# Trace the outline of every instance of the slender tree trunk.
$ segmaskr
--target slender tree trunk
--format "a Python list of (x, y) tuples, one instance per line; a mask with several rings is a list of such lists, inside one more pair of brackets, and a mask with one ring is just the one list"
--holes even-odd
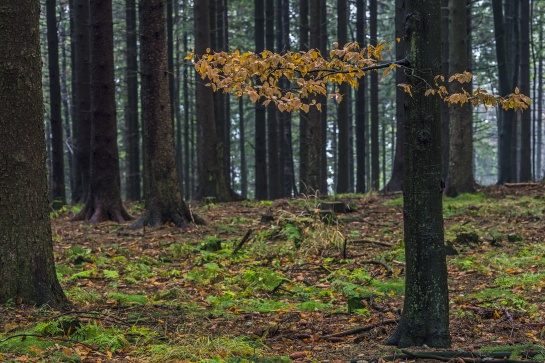
[(401, 321), (392, 336), (387, 340), (387, 344), (402, 347), (413, 346), (446, 347), (450, 346), (449, 322), (449, 306), (442, 206), (441, 151), (441, 127), (439, 98), (425, 96), (426, 84), (433, 84), (434, 75), (440, 74), (441, 54), (440, 2), (436, 0), (410, 1), (405, 3), (405, 40), (408, 46), (408, 60), (412, 69), (419, 70), (428, 70), (425, 74), (421, 74), (417, 77), (407, 77), (414, 96), (407, 99), (405, 127), (404, 202), (404, 232), (406, 263), (406, 276), (405, 299)]
[[(445, 80), (448, 80), (450, 76), (449, 63), (449, 5), (449, 0), (441, 0), (441, 29), (442, 61), (441, 73)], [(450, 114), (449, 105), (445, 102), (441, 102), (441, 109), (442, 139), (442, 158), (443, 162), (442, 169), (442, 176), (445, 181), (448, 179), (450, 143)]]
[[(473, 141), (472, 112), (470, 102), (460, 106), (449, 107), (450, 131), (449, 169), (445, 193), (449, 196), (454, 197), (461, 193), (469, 193), (474, 192), (473, 163)], [(470, 70), (467, 51), (467, 18), (466, 3), (458, 0), (449, 0), (449, 74), (462, 73)], [(457, 82), (450, 82), (450, 93), (461, 93), (465, 86)]]
[[(317, 97), (317, 102), (321, 103), (322, 107), (321, 118), (321, 144), (320, 148), (321, 152), (320, 171), (320, 190), (321, 195), (326, 196), (328, 193), (328, 186), (327, 179), (328, 177), (327, 148), (328, 113), (327, 96), (321, 95)], [(320, 40), (318, 50), (327, 58), (329, 50), (328, 39), (328, 23), (329, 19), (327, 17), (327, 0), (320, 0)]]
[[(282, 134), (281, 139), (282, 145), (281, 149), (282, 151), (281, 160), (284, 160), (281, 164), (281, 174), (283, 186), (283, 191), (282, 196), (292, 196), (294, 189), (294, 172), (292, 130), (292, 114), (287, 112), (282, 114), (282, 123), (281, 130)], [(290, 39), (290, 0), (282, 0), (282, 4), (281, 8), (282, 12), (282, 26), (283, 46), (286, 51), (291, 50)], [(289, 80), (284, 80), (284, 86), (286, 89), (289, 85)]]
[(140, 156), (138, 110), (138, 81), (137, 74), (138, 70), (137, 57), (137, 47), (136, 0), (126, 0), (126, 51), (127, 65), (126, 72), (127, 94), (127, 102), (125, 112), (125, 128), (126, 176), (126, 198), (129, 200), (140, 200), (141, 194)]
[[(259, 200), (267, 199), (268, 195), (267, 159), (266, 114), (265, 109), (259, 101), (255, 106), (255, 198)], [(258, 1), (253, 3), (255, 4), (255, 41), (256, 53), (261, 53), (265, 48), (265, 10), (263, 1)]]
[[(306, 189), (302, 181), (304, 175), (306, 178), (309, 153), (308, 146), (308, 136), (307, 129), (308, 131), (309, 114), (302, 111), (299, 114), (300, 119), (299, 124), (299, 170), (300, 190), (305, 191)], [(299, 47), (301, 51), (308, 51), (310, 46), (309, 39), (309, 0), (299, 0), (300, 20), (299, 34), (300, 42)]]
[[(371, 187), (374, 191), (379, 189), (380, 172), (379, 161), (379, 130), (378, 79), (378, 72), (372, 72), (370, 76), (370, 91), (371, 131)], [(377, 46), (377, 0), (370, 0), (370, 42), (372, 46)]]
[[(73, 157), (72, 140), (71, 117), (73, 111), (72, 107), (73, 105), (68, 86), (68, 69), (67, 58), (68, 60), (66, 49), (68, 47), (66, 25), (63, 25), (60, 36), (62, 60), (61, 63), (62, 70), (61, 75), (61, 97), (64, 115), (64, 123), (65, 137), (67, 148), (68, 172), (68, 178), (70, 182), (70, 191), (72, 190), (73, 174)], [(61, 17), (61, 24), (65, 24), (65, 23)]]
[(74, 36), (72, 40), (75, 45), (74, 49), (75, 53), (75, 76), (74, 92), (76, 101), (75, 118), (73, 121), (74, 127), (74, 136), (73, 140), (76, 152), (75, 163), (75, 175), (72, 199), (74, 203), (83, 203), (87, 200), (90, 186), (90, 146), (91, 124), (91, 105), (90, 82), (90, 47), (89, 24), (89, 0), (74, 0)]
[(12, 302), (29, 306), (46, 304), (50, 307), (57, 308), (67, 307), (69, 303), (57, 279), (54, 263), (46, 177), (42, 83), (39, 26), (40, 2), (36, 0), (23, 0), (1, 4), (0, 23), (3, 29), (0, 33), (0, 99), (0, 165), (0, 246), (2, 251), (0, 258), (0, 303)]
[(174, 145), (174, 136), (170, 114), (169, 80), (168, 71), (165, 19), (165, 0), (140, 0), (141, 65), (143, 123), (145, 127), (145, 155), (147, 184), (146, 197), (146, 210), (140, 219), (133, 224), (132, 228), (138, 228), (147, 225), (155, 226), (170, 222), (178, 226), (185, 226), (189, 222), (204, 223), (204, 221), (191, 212), (183, 200), (177, 175)]
[(90, 5), (91, 35), (91, 129), (91, 165), (90, 188), (87, 200), (81, 212), (76, 215), (72, 220), (88, 220), (95, 223), (111, 220), (121, 223), (133, 219), (122, 206), (117, 138), (115, 90), (114, 75), (113, 35), (112, 0), (93, 0)]
[(54, 208), (59, 208), (66, 203), (64, 169), (64, 162), (63, 139), (61, 108), (61, 91), (59, 61), (58, 53), (59, 49), (59, 43), (57, 31), (56, 4), (56, 0), (46, 0), (46, 9), (47, 15), (46, 19), (47, 25), (48, 53), (49, 82), (50, 100), (51, 145), (52, 147), (52, 166), (51, 173), (50, 198)]
[(538, 81), (537, 106), (537, 113), (538, 117), (537, 122), (537, 141), (536, 152), (537, 176), (542, 177), (543, 173), (542, 157), (543, 145), (543, 127), (542, 129), (543, 121), (543, 79), (544, 75), (543, 68), (543, 45), (544, 31), (542, 26), (539, 32), (539, 56), (538, 75), (537, 73)]
[(244, 106), (244, 104), (242, 96), (239, 100), (239, 125), (240, 139), (239, 137), (240, 145), (240, 175), (241, 191), (241, 195), (243, 198), (247, 198), (248, 192), (248, 179), (246, 162), (245, 141), (246, 143), (245, 134)]
[[(338, 133), (337, 176), (336, 193), (346, 193), (350, 192), (349, 154), (350, 143), (349, 136), (349, 124), (350, 126), (349, 109), (348, 84), (343, 83), (339, 87), (339, 91), (345, 98), (338, 104), (337, 113)], [(343, 47), (348, 41), (347, 29), (348, 19), (348, 4), (347, 0), (337, 0), (337, 30), (339, 47)]]
[[(267, 108), (267, 148), (268, 182), (268, 199), (278, 199), (280, 196), (281, 183), (280, 185), (279, 170), (280, 166), (279, 161), (279, 149), (278, 136), (279, 124), (277, 116), (277, 108), (273, 105), (269, 105)], [(265, 49), (272, 51), (274, 50), (274, 42), (275, 36), (274, 27), (275, 13), (274, 0), (265, 0)]]
[[(498, 154), (498, 184), (502, 184), (506, 182), (510, 182), (514, 180), (511, 161), (512, 155), (512, 127), (514, 120), (514, 111), (499, 109), (498, 114), (499, 147)], [(494, 27), (496, 42), (496, 51), (498, 68), (499, 84), (499, 94), (506, 95), (511, 92), (511, 77), (507, 63), (507, 58), (505, 27), (501, 0), (493, 0), (492, 5), (494, 17)]]
[[(521, 0), (521, 13), (520, 22), (521, 26), (520, 31), (521, 37), (520, 88), (520, 92), (526, 95), (530, 95), (530, 5), (529, 0)], [(521, 140), (520, 144), (521, 148), (520, 168), (519, 177), (520, 181), (532, 181), (531, 146), (531, 111), (527, 110), (521, 114)]]
[[(323, 150), (322, 135), (323, 131), (322, 122), (322, 116), (319, 110), (315, 107), (311, 107), (308, 115), (308, 119), (304, 134), (301, 132), (301, 157), (300, 155), (301, 171), (301, 192), (308, 194), (314, 194), (320, 192), (326, 193), (322, 189), (322, 160)], [(310, 32), (310, 49), (319, 49), (321, 40), (320, 31), (320, 6), (310, 6), (309, 11), (310, 24), (309, 28)], [(316, 97), (310, 97), (310, 100), (316, 100)], [(303, 152), (307, 153), (304, 156)]]
[[(406, 98), (405, 92), (396, 86), (396, 130), (395, 153), (392, 168), (392, 174), (390, 179), (384, 188), (384, 191), (390, 192), (403, 190), (404, 160), (403, 155), (404, 143)], [(402, 59), (406, 58), (406, 41), (404, 35), (405, 30), (404, 27), (404, 0), (396, 0), (395, 29), (396, 38), (401, 39), (396, 44), (396, 59)], [(396, 84), (406, 83), (407, 82), (404, 70), (399, 68), (396, 70), (395, 81)]]
[[(356, 162), (357, 166), (356, 189), (356, 193), (364, 193), (366, 190), (366, 168), (365, 164), (366, 142), (366, 129), (365, 98), (365, 89), (364, 85), (365, 79), (361, 78), (358, 83), (358, 88), (356, 92)], [(362, 0), (357, 0), (356, 3), (357, 12), (356, 29), (356, 40), (362, 49), (365, 45), (365, 35), (364, 31), (365, 27), (365, 15), (366, 1)]]
[[(189, 99), (189, 73), (191, 64), (189, 60), (184, 60), (182, 85), (183, 91), (184, 117), (183, 125), (184, 127), (184, 153), (183, 169), (184, 181), (184, 194), (186, 198), (190, 198), (192, 189), (191, 186), (191, 178), (190, 167), (192, 164), (190, 156), (190, 125), (189, 110), (190, 106)], [(184, 27), (183, 38), (183, 51), (185, 55), (189, 52), (188, 43), (188, 33)], [(188, 6), (185, 0), (183, 2), (183, 20), (184, 25), (187, 21)]]

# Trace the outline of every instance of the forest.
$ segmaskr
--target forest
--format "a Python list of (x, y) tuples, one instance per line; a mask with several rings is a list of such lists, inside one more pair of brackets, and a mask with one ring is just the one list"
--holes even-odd
[(21, 0), (0, 4), (0, 205), (0, 361), (13, 362), (454, 362), (536, 363), (545, 361), (545, 289), (543, 103), (543, 0), (514, 0)]

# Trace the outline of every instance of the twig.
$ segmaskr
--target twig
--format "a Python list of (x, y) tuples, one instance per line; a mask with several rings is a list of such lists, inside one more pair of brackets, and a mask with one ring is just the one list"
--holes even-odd
[(237, 245), (234, 250), (233, 249), (232, 255), (234, 255), (240, 250), (244, 243), (248, 241), (250, 236), (251, 235), (253, 231), (252, 229), (248, 229), (248, 230), (242, 239)]
[(392, 273), (392, 271), (390, 267), (384, 262), (376, 260), (368, 260), (364, 261), (360, 261), (360, 263), (367, 264), (373, 264), (382, 266), (387, 271), (387, 275), (391, 275)]
[(352, 240), (351, 242), (355, 244), (360, 243), (366, 243), (375, 244), (388, 247), (394, 247), (394, 245), (389, 243), (377, 241), (367, 240), (361, 239), (359, 240)]
[(334, 337), (340, 337), (359, 333), (371, 330), (377, 327), (382, 325), (395, 324), (399, 322), (399, 319), (388, 319), (365, 326), (352, 329), (342, 332), (326, 335), (319, 338), (324, 339), (326, 339)]

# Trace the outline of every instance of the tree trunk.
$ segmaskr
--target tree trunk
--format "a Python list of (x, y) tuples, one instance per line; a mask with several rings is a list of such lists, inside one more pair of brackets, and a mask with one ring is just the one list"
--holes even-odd
[[(279, 175), (279, 170), (280, 166), (279, 161), (279, 149), (278, 136), (279, 124), (277, 116), (277, 108), (273, 105), (269, 105), (267, 108), (267, 147), (268, 183), (268, 198), (274, 200), (280, 198), (280, 189), (281, 187)], [(265, 49), (272, 51), (274, 51), (274, 42), (275, 38), (274, 25), (275, 15), (274, 0), (265, 0)]]
[[(199, 183), (195, 197), (197, 199), (201, 199), (205, 197), (212, 197), (219, 201), (227, 201), (231, 200), (235, 197), (233, 192), (229, 189), (229, 184), (224, 171), (224, 156), (223, 149), (224, 140), (219, 138), (218, 131), (214, 109), (214, 98), (212, 89), (205, 86), (200, 80), (196, 82), (197, 127), (198, 171)], [(195, 52), (200, 55), (206, 53), (207, 49), (211, 48), (210, 19), (209, 0), (200, 0), (195, 2), (194, 8), (195, 16)]]
[(170, 222), (178, 226), (185, 226), (188, 222), (205, 223), (202, 219), (191, 213), (182, 198), (180, 187), (177, 177), (172, 122), (170, 118), (170, 107), (165, 18), (165, 0), (140, 0), (141, 63), (142, 73), (142, 95), (143, 123), (145, 127), (145, 154), (147, 186), (146, 197), (146, 210), (140, 219), (133, 224), (132, 228), (138, 228), (147, 225), (155, 226)]
[(91, 35), (91, 152), (91, 169), (89, 194), (84, 207), (72, 220), (88, 220), (95, 223), (111, 220), (121, 223), (132, 219), (122, 205), (121, 197), (117, 140), (116, 111), (114, 73), (113, 38), (112, 0), (94, 0), (90, 3)]
[[(288, 197), (293, 195), (295, 185), (294, 178), (293, 145), (292, 136), (292, 114), (287, 112), (282, 113), (281, 138), (281, 170), (281, 174), (283, 186), (282, 195), (284, 197)], [(287, 51), (291, 50), (290, 39), (290, 0), (282, 0), (282, 4), (281, 8), (282, 14), (282, 24), (283, 48)], [(284, 80), (284, 86), (286, 89), (289, 85), (289, 80)]]
[[(267, 159), (266, 120), (266, 112), (260, 101), (255, 104), (255, 192), (255, 198), (259, 200), (265, 200), (268, 196)], [(265, 19), (264, 14), (265, 10), (263, 1), (256, 1), (255, 3), (255, 48), (256, 53), (261, 53), (265, 48)]]
[[(520, 92), (526, 95), (530, 95), (530, 7), (529, 0), (521, 0), (520, 33), (521, 38), (520, 43), (521, 47), (520, 56)], [(519, 180), (525, 182), (532, 180), (531, 144), (531, 111), (527, 110), (521, 114), (521, 122), (520, 163)]]
[[(365, 95), (364, 78), (360, 78), (358, 82), (358, 88), (356, 92), (356, 160), (357, 167), (356, 188), (356, 193), (364, 193), (366, 190), (366, 169), (365, 164), (366, 142), (366, 124), (365, 120), (366, 116), (365, 109)], [(356, 3), (357, 10), (356, 31), (356, 40), (362, 49), (365, 45), (365, 35), (364, 31), (365, 27), (365, 15), (366, 1), (362, 0), (357, 0)]]
[[(383, 191), (390, 192), (403, 190), (403, 167), (404, 161), (403, 156), (404, 132), (406, 100), (406, 93), (398, 87), (396, 87), (396, 130), (395, 153), (392, 168), (392, 174)], [(405, 0), (396, 0), (395, 30), (396, 38), (401, 39), (396, 44), (396, 59), (402, 59), (406, 58), (406, 41), (404, 38), (404, 22), (405, 16), (403, 4)], [(397, 68), (395, 78), (395, 84), (407, 83), (404, 69)]]
[[(370, 91), (371, 131), (371, 188), (374, 190), (379, 190), (380, 171), (379, 164), (379, 130), (378, 79), (378, 72), (371, 72), (370, 77)], [(373, 47), (377, 45), (377, 0), (370, 0), (370, 43)]]
[[(350, 146), (349, 133), (350, 118), (349, 117), (349, 99), (348, 95), (349, 89), (348, 84), (344, 83), (339, 86), (339, 91), (345, 97), (338, 106), (337, 111), (338, 135), (338, 141), (337, 145), (338, 149), (337, 176), (336, 193), (346, 193), (350, 192), (350, 185), (349, 181), (350, 177), (349, 168), (349, 150)], [(347, 0), (337, 0), (337, 30), (339, 47), (343, 47), (348, 41), (347, 31), (348, 17), (348, 4)]]
[[(512, 155), (512, 127), (514, 120), (514, 110), (504, 110), (500, 108), (498, 111), (498, 129), (499, 133), (498, 158), (498, 184), (514, 181), (514, 178), (511, 161)], [(506, 95), (512, 92), (511, 81), (511, 75), (507, 63), (506, 36), (502, 5), (501, 0), (494, 0), (492, 3), (494, 18), (494, 29), (496, 41), (496, 51), (498, 68), (499, 88), (500, 95)]]
[[(461, 106), (455, 105), (449, 107), (450, 131), (449, 138), (450, 142), (449, 161), (449, 168), (445, 194), (453, 198), (461, 193), (470, 193), (475, 191), (473, 173), (473, 133), (472, 112), (470, 102)], [(449, 74), (462, 73), (466, 71), (470, 71), (468, 59), (467, 44), (468, 35), (467, 28), (467, 14), (465, 1), (449, 0)], [(461, 93), (465, 86), (455, 81), (450, 83), (450, 93)], [(468, 84), (466, 90), (471, 91)]]
[[(316, 107), (312, 106), (308, 114), (308, 121), (303, 133), (300, 136), (301, 148), (300, 165), (301, 192), (308, 194), (314, 194), (320, 192), (326, 193), (322, 188), (322, 154), (323, 150), (322, 139), (322, 117), (320, 112)], [(310, 20), (310, 49), (320, 49), (320, 35), (320, 6), (310, 6), (309, 10)], [(315, 100), (318, 102), (317, 97), (310, 96), (310, 101)]]
[(406, 260), (406, 282), (404, 307), (400, 323), (393, 335), (387, 340), (387, 344), (402, 347), (413, 346), (446, 347), (450, 346), (449, 323), (449, 308), (446, 263), (442, 209), (441, 150), (441, 127), (439, 98), (425, 96), (426, 84), (433, 84), (434, 75), (440, 74), (441, 54), (440, 2), (436, 0), (413, 0), (405, 3), (405, 40), (408, 45), (408, 60), (412, 69), (428, 71), (424, 73), (418, 73), (418, 77), (407, 77), (414, 96), (407, 98), (405, 133), (404, 196), (404, 233)]
[(57, 279), (54, 263), (46, 177), (42, 83), (39, 26), (40, 2), (36, 0), (23, 0), (3, 4), (0, 13), (0, 22), (3, 30), (0, 34), (0, 95), (0, 155), (0, 227), (0, 282), (0, 303), (12, 301), (17, 304), (34, 305), (48, 305), (54, 308), (61, 308), (70, 305)]
[[(450, 76), (449, 63), (449, 0), (441, 0), (441, 30), (442, 60), (441, 73), (445, 80), (448, 80)], [(450, 108), (447, 102), (441, 102), (441, 107), (442, 143), (442, 158), (443, 162), (442, 169), (442, 176), (445, 181), (448, 179), (450, 143), (449, 139), (450, 137)]]
[(54, 208), (59, 208), (66, 203), (64, 169), (63, 134), (61, 111), (61, 92), (59, 62), (58, 52), (59, 50), (59, 43), (57, 31), (56, 4), (55, 0), (46, 0), (47, 23), (48, 57), (50, 104), (51, 141), (52, 151), (52, 168), (51, 173), (50, 198)]
[(543, 79), (544, 75), (543, 68), (543, 53), (542, 55), (544, 32), (543, 27), (541, 27), (539, 33), (539, 48), (538, 75), (537, 73), (538, 80), (537, 105), (537, 129), (536, 164), (536, 169), (537, 171), (536, 176), (542, 177), (543, 173), (542, 157), (543, 143), (543, 138), (542, 134), (543, 130), (543, 89)]
[(244, 101), (242, 97), (240, 97), (238, 102), (239, 106), (239, 129), (240, 135), (239, 139), (240, 145), (240, 173), (241, 195), (243, 198), (247, 198), (248, 192), (248, 181), (246, 161), (246, 153), (245, 149), (246, 137), (245, 129), (244, 110)]
[[(320, 148), (321, 154), (320, 159), (320, 174), (319, 178), (320, 182), (320, 186), (319, 190), (322, 196), (327, 196), (328, 192), (328, 185), (327, 181), (328, 175), (327, 144), (328, 136), (327, 138), (328, 122), (328, 111), (327, 96), (323, 95), (318, 95), (316, 101), (322, 105), (321, 120), (321, 143)], [(327, 17), (327, 0), (320, 0), (320, 31), (320, 40), (318, 48), (323, 56), (327, 57), (329, 53), (328, 36), (328, 24), (329, 20)], [(318, 143), (317, 145), (314, 147), (318, 147)]]
[[(300, 191), (306, 190), (302, 182), (304, 175), (306, 178), (308, 161), (308, 134), (307, 134), (309, 118), (309, 114), (300, 110), (299, 115), (299, 171)], [(308, 51), (310, 46), (309, 39), (309, 0), (299, 0), (299, 7), (300, 12), (299, 17), (300, 21), (299, 32), (299, 38), (300, 42), (299, 47), (301, 51)]]
[(90, 162), (91, 108), (90, 79), (90, 46), (89, 23), (89, 0), (74, 0), (74, 32), (75, 36), (72, 40), (75, 45), (74, 49), (75, 67), (75, 80), (73, 90), (76, 101), (75, 119), (73, 120), (74, 130), (74, 136), (73, 141), (75, 148), (75, 168), (74, 185), (72, 199), (73, 203), (83, 203), (87, 200), (90, 186)]
[(141, 190), (140, 185), (141, 181), (140, 168), (139, 133), (138, 110), (138, 81), (137, 74), (138, 70), (137, 59), (137, 41), (136, 4), (135, 0), (126, 0), (126, 51), (127, 65), (126, 72), (127, 94), (127, 102), (125, 112), (125, 141), (126, 163), (126, 198), (129, 200), (140, 200), (141, 196)]

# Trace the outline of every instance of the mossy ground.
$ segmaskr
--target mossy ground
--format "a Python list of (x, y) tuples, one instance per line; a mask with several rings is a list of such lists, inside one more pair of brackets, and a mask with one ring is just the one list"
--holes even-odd
[[(53, 219), (54, 242), (59, 280), (75, 307), (69, 312), (58, 312), (47, 309), (9, 304), (0, 306), (0, 361), (63, 362), (242, 362), (337, 361), (377, 358), (397, 351), (382, 344), (396, 326), (392, 322), (402, 307), (404, 288), (404, 265), (402, 208), (399, 198), (376, 195), (343, 195), (341, 199), (355, 211), (324, 223), (319, 212), (319, 200), (303, 198), (265, 203), (247, 202), (203, 205), (192, 203), (193, 211), (206, 219), (207, 225), (183, 229), (168, 227), (131, 231), (127, 225), (108, 223), (96, 225), (69, 222), (71, 209), (67, 208)], [(527, 344), (543, 345), (545, 316), (545, 222), (545, 188), (537, 184), (524, 187), (485, 187), (477, 194), (445, 199), (446, 238), (461, 254), (448, 258), (452, 340), (454, 349), (470, 350)], [(329, 335), (372, 324), (368, 331), (338, 337)], [(235, 255), (233, 250), (250, 228), (250, 238)], [(78, 322), (72, 326), (61, 322), (66, 316)], [(273, 216), (274, 220), (262, 223), (262, 214)], [(140, 206), (134, 204), (132, 212), (138, 213)]]

